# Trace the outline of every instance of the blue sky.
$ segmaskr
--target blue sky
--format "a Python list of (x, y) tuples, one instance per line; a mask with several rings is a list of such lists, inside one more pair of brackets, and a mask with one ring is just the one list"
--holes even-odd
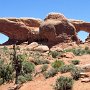
[[(0, 17), (31, 17), (44, 19), (46, 15), (50, 12), (56, 12), (63, 13), (66, 17), (71, 18), (84, 20), (90, 22), (90, 9), (89, 11), (90, 7), (90, 0), (0, 0)], [(81, 32), (80, 31), (79, 36), (83, 41), (87, 36), (88, 34), (83, 32)], [(4, 35), (0, 34), (0, 43), (5, 42), (8, 38)]]

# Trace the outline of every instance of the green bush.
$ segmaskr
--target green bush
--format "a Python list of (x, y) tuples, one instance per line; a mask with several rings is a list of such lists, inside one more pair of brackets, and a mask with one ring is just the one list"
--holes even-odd
[(3, 83), (7, 81), (8, 83), (11, 79), (12, 81), (14, 77), (13, 78), (13, 74), (14, 70), (11, 63), (7, 64), (8, 63), (4, 63), (4, 60), (0, 60), (0, 79), (1, 81), (0, 82), (4, 82)]
[(72, 60), (72, 62), (71, 60), (72, 64), (76, 65), (80, 63), (80, 61), (78, 60)]
[(5, 46), (0, 50), (4, 51), (2, 52), (5, 53), (6, 56), (9, 52), (9, 49)]
[(0, 68), (3, 66), (4, 62), (4, 60), (0, 59)]
[(46, 79), (50, 77), (54, 77), (57, 73), (57, 70), (56, 70), (52, 68), (46, 72), (43, 73), (45, 74), (43, 74)]
[(19, 54), (18, 53), (17, 58), (19, 61), (23, 61), (27, 60), (28, 57), (27, 54)]
[(50, 62), (47, 60), (42, 60), (38, 59), (34, 61), (34, 64), (37, 65), (45, 64), (49, 64)]
[(86, 45), (85, 50), (89, 50), (89, 46), (88, 48)]
[(21, 76), (18, 76), (18, 84), (22, 84), (26, 82), (27, 81), (25, 77), (23, 75), (19, 75)]
[(25, 74), (30, 73), (32, 73), (34, 71), (35, 67), (36, 66), (32, 63), (28, 61), (23, 61), (22, 65), (23, 69), (23, 71)]
[(64, 77), (62, 76), (56, 80), (56, 83), (54, 87), (55, 90), (72, 90), (73, 85), (73, 81), (74, 82), (72, 78), (68, 77)]
[(64, 65), (64, 62), (60, 60), (58, 60), (54, 61), (51, 65), (53, 68), (57, 69), (63, 65)]
[(43, 72), (47, 70), (48, 69), (48, 65), (46, 64), (44, 64), (41, 68), (41, 72)]
[(80, 77), (81, 69), (76, 67), (74, 67), (73, 69), (72, 67), (71, 74), (73, 78), (73, 79), (78, 80)]
[(16, 50), (20, 50), (20, 47), (18, 46), (17, 45)]
[(51, 51), (50, 53), (54, 59), (55, 58), (59, 55), (59, 52), (55, 51)]
[(74, 49), (67, 49), (63, 51), (63, 53), (68, 52), (73, 52), (74, 55), (79, 56), (86, 54), (90, 54), (90, 50), (89, 47), (85, 47), (85, 49), (77, 48), (79, 49), (72, 48)]
[(24, 76), (26, 79), (26, 81), (31, 81), (32, 79), (32, 75), (30, 74), (25, 74)]
[(85, 50), (79, 49), (74, 49), (73, 51), (74, 55), (79, 56), (84, 55), (85, 54)]
[(90, 49), (88, 50), (86, 50), (86, 54), (90, 54)]
[(64, 73), (69, 72), (71, 69), (70, 65), (65, 65), (61, 66), (58, 70), (59, 72)]
[(0, 66), (0, 78), (4, 79), (3, 80), (3, 84), (5, 81), (9, 81), (13, 79), (13, 69), (12, 65), (8, 64), (2, 64), (2, 66)]
[(68, 65), (64, 65), (59, 68), (58, 71), (62, 73), (71, 72), (71, 74), (73, 78), (73, 79), (78, 80), (80, 76), (80, 74), (82, 70), (74, 65), (72, 64)]
[(0, 85), (4, 84), (3, 83), (3, 78), (0, 78)]
[(3, 51), (7, 51), (9, 49), (5, 46), (1, 49), (3, 49)]
[(32, 75), (30, 73), (26, 73), (28, 74), (20, 75), (18, 77), (18, 83), (21, 84), (25, 83), (25, 82), (33, 80), (32, 79)]

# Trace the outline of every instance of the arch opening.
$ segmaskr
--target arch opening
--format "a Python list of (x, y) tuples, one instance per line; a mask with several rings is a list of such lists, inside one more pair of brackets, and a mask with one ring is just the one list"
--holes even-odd
[(84, 42), (85, 42), (85, 40), (89, 34), (88, 32), (83, 31), (79, 31), (77, 34), (80, 40)]
[(9, 39), (9, 37), (2, 33), (0, 33), (0, 44), (2, 44), (8, 41)]

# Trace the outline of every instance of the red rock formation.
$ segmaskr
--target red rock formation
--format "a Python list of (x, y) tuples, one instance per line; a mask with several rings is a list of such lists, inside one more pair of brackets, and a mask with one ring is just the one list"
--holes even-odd
[[(40, 28), (40, 32), (39, 33), (42, 38), (46, 38), (49, 42), (64, 42), (68, 37), (68, 36), (71, 37), (71, 40), (74, 41), (78, 42), (79, 40), (77, 37), (76, 33), (76, 29), (75, 29), (74, 25), (69, 22), (68, 19), (66, 19), (62, 14), (54, 13), (56, 14), (52, 13), (54, 14), (50, 14), (45, 18), (44, 22), (41, 23)], [(63, 39), (62, 37), (63, 34)], [(67, 35), (67, 38), (66, 37)]]
[[(74, 20), (68, 19), (62, 14), (56, 13), (52, 13), (48, 15), (44, 20), (44, 21), (36, 19), (26, 18), (0, 18), (0, 33), (2, 33), (8, 36), (9, 38), (9, 40), (5, 43), (3, 44), (11, 44), (15, 42), (17, 40), (19, 43), (27, 41), (30, 43), (37, 40), (41, 40), (44, 39), (49, 41), (50, 42), (58, 42), (58, 43), (62, 41), (63, 42), (72, 40), (74, 41), (78, 41), (79, 39), (77, 37), (77, 32), (79, 32), (81, 30), (85, 31), (89, 33), (90, 33), (90, 23), (88, 22), (83, 21), (79, 20)], [(39, 29), (40, 26), (40, 31)]]
[(49, 13), (44, 20), (45, 21), (49, 19), (49, 20), (52, 19), (59, 20), (59, 21), (63, 20), (67, 20), (67, 19), (63, 14), (59, 13)]
[(68, 19), (70, 23), (72, 23), (75, 27), (77, 32), (82, 31), (84, 31), (90, 33), (90, 22), (86, 22), (81, 20), (78, 20)]
[(1, 18), (0, 21), (0, 32), (8, 36), (9, 38), (9, 39), (8, 43), (12, 43), (16, 40), (18, 40), (20, 42), (27, 41), (28, 37), (31, 37), (29, 36), (34, 37), (30, 35), (33, 35), (31, 33), (33, 32), (34, 34), (33, 29), (34, 27), (34, 29), (39, 27), (41, 22), (43, 21), (36, 19), (28, 19), (22, 18), (24, 19), (12, 18)]
[(89, 35), (85, 40), (86, 43), (90, 43), (90, 33)]

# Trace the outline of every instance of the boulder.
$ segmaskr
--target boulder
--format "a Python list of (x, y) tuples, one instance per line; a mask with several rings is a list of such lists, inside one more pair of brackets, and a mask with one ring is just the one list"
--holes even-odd
[(46, 52), (49, 51), (49, 47), (44, 45), (41, 45), (33, 49), (36, 51)]
[(29, 50), (35, 50), (33, 49), (39, 46), (40, 45), (36, 42), (33, 42), (27, 46)]
[(64, 50), (60, 47), (53, 47), (49, 50), (51, 51), (55, 51), (62, 52)]
[(86, 72), (90, 72), (90, 64), (84, 64), (86, 65), (82, 65), (81, 68), (83, 70)]
[(84, 72), (81, 72), (80, 75), (81, 78), (89, 77), (90, 75)]
[(90, 78), (83, 78), (82, 77), (81, 82), (85, 82), (86, 83), (90, 82)]
[(69, 58), (73, 58), (75, 55), (71, 52), (67, 52), (63, 54), (62, 53), (61, 57)]
[(26, 61), (34, 62), (34, 58), (32, 57), (28, 57), (30, 58)]
[(49, 13), (44, 20), (45, 21), (49, 19), (56, 19), (57, 20), (58, 18), (59, 21), (63, 20), (67, 20), (67, 19), (63, 14), (59, 13), (51, 12), (53, 13)]

